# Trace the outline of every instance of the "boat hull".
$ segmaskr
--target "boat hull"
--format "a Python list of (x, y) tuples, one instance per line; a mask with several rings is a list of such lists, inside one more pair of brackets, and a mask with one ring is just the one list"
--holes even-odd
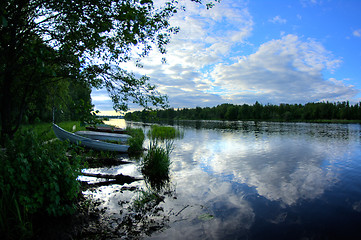
[(56, 136), (61, 140), (67, 140), (72, 143), (81, 145), (82, 146), (93, 149), (97, 150), (106, 151), (127, 152), (129, 148), (129, 145), (123, 145), (104, 142), (97, 140), (92, 139), (75, 134), (67, 131), (61, 128), (57, 125), (53, 123), (53, 130)]
[(92, 139), (104, 141), (126, 141), (132, 136), (125, 134), (109, 133), (103, 132), (85, 131), (78, 131), (74, 133), (77, 135), (78, 135)]
[(86, 129), (91, 131), (102, 132), (112, 133), (121, 134), (125, 134), (128, 132), (125, 130), (120, 128), (112, 127), (107, 127), (101, 126), (95, 127), (91, 126), (87, 126)]

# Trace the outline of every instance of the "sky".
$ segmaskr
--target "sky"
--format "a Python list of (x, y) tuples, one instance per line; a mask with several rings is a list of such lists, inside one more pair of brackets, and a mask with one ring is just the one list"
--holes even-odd
[[(253, 104), (257, 101), (263, 104), (304, 104), (308, 102), (336, 101), (348, 101), (356, 103), (361, 101), (361, 0), (234, 0), (223, 0), (210, 10), (189, 1), (181, 1), (187, 10), (177, 13), (171, 20), (171, 25), (180, 27), (180, 32), (172, 38), (167, 47), (167, 54), (163, 55), (155, 50), (142, 61), (143, 68), (138, 68), (132, 63), (126, 63), (122, 67), (139, 75), (147, 75), (161, 93), (168, 95), (170, 108), (212, 107), (223, 103), (242, 104)], [(104, 112), (113, 110), (111, 101), (105, 89), (97, 90), (93, 89), (91, 98), (96, 109)], [(138, 106), (130, 105), (132, 110), (140, 110)], [(168, 60), (165, 64), (160, 60), (164, 57)]]

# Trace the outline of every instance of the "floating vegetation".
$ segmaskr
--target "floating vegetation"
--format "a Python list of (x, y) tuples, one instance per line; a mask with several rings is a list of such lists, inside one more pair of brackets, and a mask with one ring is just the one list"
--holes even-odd
[(115, 236), (122, 236), (122, 239), (141, 239), (146, 236), (150, 236), (154, 233), (160, 231), (168, 226), (170, 214), (165, 212), (163, 208), (158, 204), (164, 201), (165, 196), (159, 193), (147, 190), (141, 190), (133, 201), (133, 202), (124, 201), (120, 201), (119, 204), (122, 208), (122, 217), (113, 220), (113, 224), (114, 228), (113, 232)]
[(133, 203), (133, 206), (136, 211), (144, 211), (147, 207), (147, 206), (152, 208), (159, 204), (159, 202), (163, 201), (164, 197), (156, 193), (157, 192), (141, 190), (136, 198)]

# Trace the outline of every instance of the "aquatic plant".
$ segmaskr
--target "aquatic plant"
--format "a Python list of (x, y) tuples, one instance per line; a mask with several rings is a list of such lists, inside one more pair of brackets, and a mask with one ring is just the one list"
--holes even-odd
[(129, 136), (130, 134), (131, 138), (128, 139), (127, 143), (130, 147), (129, 146), (128, 152), (132, 153), (142, 151), (143, 149), (143, 144), (145, 139), (145, 135), (142, 129), (138, 128), (127, 127), (126, 130)]
[(183, 132), (181, 132), (173, 127), (169, 126), (166, 126), (152, 125), (150, 130), (149, 130), (147, 135), (149, 138), (150, 139), (154, 140), (156, 139), (162, 141), (169, 139), (181, 138), (184, 136)]
[(117, 237), (121, 236), (125, 239), (142, 239), (147, 236), (151, 236), (152, 234), (166, 228), (169, 221), (170, 214), (165, 212), (163, 207), (159, 205), (165, 199), (165, 195), (148, 189), (142, 189), (137, 192), (135, 197), (132, 202), (122, 201), (121, 200), (119, 204), (127, 211), (123, 211), (123, 216), (115, 221), (114, 224), (119, 224), (116, 228), (117, 232)]
[(136, 211), (140, 211), (145, 210), (147, 205), (151, 205), (152, 207), (156, 205), (162, 200), (163, 200), (163, 197), (162, 197), (158, 194), (156, 192), (150, 191), (140, 190), (137, 197), (134, 201), (133, 204), (133, 206)]
[(151, 141), (149, 147), (147, 154), (144, 157), (141, 163), (141, 171), (143, 174), (146, 181), (153, 187), (157, 189), (161, 188), (165, 183), (169, 181), (169, 168), (171, 164), (170, 158), (170, 154), (173, 149), (173, 141), (167, 141), (161, 145), (156, 141)]
[(169, 182), (169, 168), (171, 163), (170, 158), (170, 154), (173, 149), (173, 139), (183, 137), (182, 133), (173, 127), (167, 126), (152, 125), (150, 129), (147, 134), (150, 140), (149, 148), (147, 154), (143, 158), (141, 165), (141, 171), (143, 174), (145, 181), (153, 188), (157, 190), (163, 188), (166, 183)]

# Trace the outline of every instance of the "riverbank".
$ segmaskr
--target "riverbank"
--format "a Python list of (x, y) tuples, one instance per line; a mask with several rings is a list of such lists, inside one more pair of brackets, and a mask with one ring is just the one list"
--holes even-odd
[[(132, 165), (136, 170), (138, 160), (133, 155), (112, 153), (87, 149), (76, 147), (71, 147), (66, 154), (67, 161), (73, 162), (73, 158), (81, 157), (82, 165), (81, 172), (85, 174), (79, 174), (79, 175), (96, 178), (96, 180), (91, 180), (89, 184), (81, 178), (77, 178), (79, 184), (81, 184), (76, 202), (75, 212), (69, 215), (67, 214), (60, 216), (50, 216), (43, 211), (39, 214), (32, 215), (25, 221), (28, 221), (30, 234), (32, 239), (107, 239), (119, 237), (119, 230), (111, 227), (116, 223), (121, 223), (124, 229), (122, 233), (131, 238), (136, 233), (132, 230), (134, 223), (139, 219), (133, 219), (134, 216), (139, 216), (138, 207), (137, 210), (124, 207), (124, 211), (129, 213), (124, 216), (113, 219), (109, 219), (108, 214), (104, 214), (105, 208), (99, 205), (103, 202), (103, 198), (93, 198), (91, 192), (96, 191), (102, 187), (113, 186), (122, 192), (127, 192), (133, 196), (137, 196), (143, 190), (130, 185), (128, 181), (126, 185), (118, 179), (115, 181), (103, 181), (99, 178), (118, 176), (124, 178), (129, 176), (118, 174), (114, 175), (100, 174), (96, 174), (103, 170), (107, 171), (109, 169), (116, 168), (120, 169), (122, 165)], [(40, 143), (47, 142), (56, 145), (61, 141), (49, 141), (55, 138), (51, 123), (39, 123), (32, 125), (26, 125), (22, 126), (22, 130), (26, 131), (31, 129), (37, 135), (41, 136)], [(77, 122), (64, 122), (57, 124), (68, 131), (73, 132), (86, 129)], [(152, 199), (145, 201), (159, 201), (159, 198)], [(133, 130), (138, 130), (137, 129), (128, 129), (131, 135)], [(137, 174), (137, 178), (131, 179), (135, 181), (140, 179)], [(133, 205), (132, 201), (129, 200), (127, 204)], [(141, 207), (145, 204), (142, 199)], [(40, 181), (42, 185), (46, 181)], [(153, 231), (151, 228), (145, 231)], [(39, 144), (45, 146), (49, 144)], [(30, 173), (29, 178), (33, 177)], [(144, 138), (140, 144), (143, 144)], [(28, 239), (27, 236), (22, 239)], [(139, 129), (143, 135), (143, 131)], [(32, 174), (39, 174), (33, 172)], [(33, 161), (29, 159), (29, 162)], [(147, 227), (141, 227), (142, 229)], [(85, 172), (90, 171), (90, 173)]]
[[(6, 143), (0, 157), (1, 168), (0, 173), (0, 234), (3, 239), (89, 239), (89, 236), (96, 236), (107, 232), (105, 224), (102, 224), (102, 216), (100, 211), (97, 207), (97, 201), (90, 200), (85, 198), (80, 187), (80, 183), (77, 179), (81, 170), (91, 165), (104, 165), (103, 158), (109, 159), (113, 156), (106, 153), (93, 151), (71, 146), (62, 141), (51, 141), (57, 138), (52, 129), (52, 123), (39, 123), (30, 125), (22, 125), (14, 138)], [(58, 123), (63, 129), (72, 132), (86, 129), (76, 121)], [(96, 239), (98, 237), (90, 237)]]

